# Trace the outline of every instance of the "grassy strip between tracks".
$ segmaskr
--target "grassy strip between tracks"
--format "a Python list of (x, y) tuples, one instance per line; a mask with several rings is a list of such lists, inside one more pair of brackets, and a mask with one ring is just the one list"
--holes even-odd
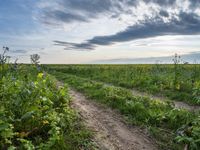
[(157, 96), (163, 96), (168, 98), (172, 100), (182, 101), (192, 105), (200, 105), (200, 65), (192, 65), (176, 64), (170, 65), (158, 64), (153, 65), (50, 65), (49, 68), (50, 69), (74, 75), (77, 75), (81, 77), (113, 84), (117, 86), (123, 87), (131, 89), (136, 89), (142, 92), (146, 92), (155, 95), (160, 94)]
[(162, 148), (163, 149), (182, 149), (183, 146), (187, 146), (190, 149), (200, 149), (200, 120), (197, 114), (192, 113), (182, 109), (175, 109), (168, 103), (163, 102), (155, 100), (156, 101), (152, 101), (147, 97), (143, 97), (133, 96), (131, 92), (123, 88), (116, 87), (112, 86), (106, 86), (102, 83), (91, 81), (87, 79), (82, 78), (64, 73), (58, 72), (50, 72), (54, 75), (59, 79), (70, 85), (90, 98), (107, 105), (110, 107), (117, 109), (125, 116), (130, 123), (148, 128), (151, 134)]

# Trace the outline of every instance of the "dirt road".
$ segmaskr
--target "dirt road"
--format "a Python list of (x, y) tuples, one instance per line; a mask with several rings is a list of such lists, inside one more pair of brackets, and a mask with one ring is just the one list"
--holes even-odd
[[(180, 101), (171, 100), (165, 97), (161, 96), (157, 96), (150, 94), (149, 94), (145, 92), (141, 92), (135, 89), (130, 90), (130, 89), (126, 89), (131, 91), (134, 96), (147, 97), (148, 97), (152, 100), (168, 101), (169, 101), (173, 103), (175, 108), (184, 109), (185, 109), (192, 112), (196, 112), (200, 111), (200, 106), (194, 105), (190, 105), (184, 102)], [(120, 86), (116, 86), (112, 84), (106, 83), (101, 82), (105, 85), (103, 86), (109, 86), (118, 87)], [(121, 86), (120, 88), (122, 88)]]
[(86, 99), (86, 97), (82, 94), (73, 90), (70, 90), (70, 94), (73, 100), (72, 103), (72, 107), (78, 111), (82, 117), (85, 122), (86, 126), (95, 133), (94, 135), (94, 139), (100, 149), (105, 150), (155, 150), (158, 148), (154, 145), (156, 145), (148, 135), (148, 134), (138, 127), (129, 126), (125, 123), (124, 122), (122, 116), (121, 116), (116, 112), (106, 107), (96, 103), (93, 101)]
[(190, 105), (184, 102), (180, 101), (170, 100), (164, 97), (160, 96), (155, 96), (151, 94), (148, 94), (144, 92), (140, 92), (136, 90), (132, 90), (132, 94), (136, 96), (148, 97), (152, 100), (156, 100), (167, 101), (171, 101), (174, 105), (175, 108), (185, 109), (189, 111), (195, 112), (200, 111), (200, 106)]

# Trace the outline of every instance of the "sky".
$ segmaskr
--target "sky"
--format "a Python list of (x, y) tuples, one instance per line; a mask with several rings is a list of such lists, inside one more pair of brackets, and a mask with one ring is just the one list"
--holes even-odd
[[(171, 62), (171, 57), (176, 53), (182, 56), (187, 61), (191, 63), (195, 61), (200, 62), (200, 0), (0, 0), (0, 47), (6, 46), (10, 48), (8, 55), (12, 57), (11, 62), (18, 58), (18, 62), (29, 63), (31, 54), (39, 54), (41, 57), (41, 63), (60, 64), (115, 63), (153, 63), (158, 60), (168, 63)], [(2, 47), (0, 51), (2, 53)]]

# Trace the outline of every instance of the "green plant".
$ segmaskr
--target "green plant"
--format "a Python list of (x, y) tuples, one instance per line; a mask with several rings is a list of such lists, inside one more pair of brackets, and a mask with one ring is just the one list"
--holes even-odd
[(37, 54), (32, 54), (34, 55), (30, 55), (31, 63), (37, 65), (40, 63), (39, 58), (40, 60), (40, 56)]
[(4, 53), (0, 54), (0, 76), (1, 74), (0, 78), (2, 79), (8, 69), (8, 64), (5, 63), (8, 63), (10, 57), (5, 54), (9, 51), (9, 48), (7, 47), (3, 47), (3, 52)]
[(0, 149), (31, 149), (29, 150), (38, 149), (79, 149), (80, 146), (83, 149), (88, 149), (93, 147), (90, 140), (91, 135), (92, 134), (85, 129), (75, 111), (70, 108), (70, 97), (68, 93), (67, 85), (58, 87), (55, 78), (51, 77), (46, 73), (39, 72), (35, 68), (29, 65), (20, 65), (17, 71), (13, 72), (10, 70), (7, 71), (5, 76), (2, 79), (0, 83)]
[[(83, 78), (73, 75), (56, 71), (52, 71), (51, 74), (56, 76), (60, 80), (64, 81), (76, 89), (82, 92), (90, 98), (95, 100), (108, 106), (119, 110), (128, 120), (132, 124), (140, 125), (147, 128), (154, 129), (153, 134), (157, 139), (160, 143), (160, 145), (169, 144), (165, 149), (181, 149), (185, 144), (177, 145), (174, 140), (176, 134), (176, 130), (192, 121), (197, 118), (197, 115), (182, 109), (176, 109), (172, 107), (171, 103), (159, 101), (159, 100), (152, 100), (146, 96), (146, 98), (132, 95), (131, 91), (124, 88), (117, 87), (99, 82), (93, 81), (89, 79)], [(168, 139), (159, 139), (158, 137), (162, 136), (162, 134), (167, 134)]]
[[(46, 65), (49, 71), (53, 70), (74, 75), (85, 78), (103, 82), (107, 84), (111, 84), (117, 86), (123, 87), (129, 89), (133, 88), (143, 92), (145, 92), (157, 95), (161, 95), (169, 98), (173, 100), (182, 101), (186, 102), (190, 104), (198, 104), (193, 95), (192, 95), (194, 87), (194, 83), (200, 81), (200, 73), (199, 69), (200, 65), (196, 64), (195, 65), (189, 64), (182, 64), (180, 59), (178, 63), (175, 68), (175, 64), (169, 65), (164, 64), (148, 65)], [(195, 72), (195, 82), (191, 82), (194, 77), (194, 70), (195, 66), (197, 68)], [(175, 82), (176, 84), (176, 91), (175, 88)]]
[(195, 100), (197, 104), (200, 104), (200, 81), (196, 81), (198, 82), (195, 82), (193, 90), (194, 101)]
[(176, 140), (178, 143), (182, 143), (185, 144), (185, 149), (196, 150), (198, 150), (200, 147), (200, 115), (199, 117), (195, 119), (195, 120), (188, 124), (183, 126), (178, 130)]
[(179, 65), (181, 62), (181, 57), (177, 55), (179, 54), (175, 54), (173, 61), (174, 65), (174, 77), (173, 86), (174, 90), (180, 90), (180, 87), (179, 80), (181, 72), (180, 71), (180, 65)]

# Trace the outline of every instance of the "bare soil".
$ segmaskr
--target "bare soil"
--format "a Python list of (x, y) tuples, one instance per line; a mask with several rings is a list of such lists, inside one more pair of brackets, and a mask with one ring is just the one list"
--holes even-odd
[(140, 92), (136, 90), (132, 90), (132, 94), (136, 96), (142, 96), (151, 98), (151, 100), (156, 100), (167, 101), (171, 101), (174, 105), (175, 108), (185, 109), (190, 111), (194, 111), (195, 112), (200, 110), (200, 106), (190, 105), (184, 102), (167, 99), (166, 97), (161, 96), (157, 96), (145, 93), (146, 92)]
[(85, 122), (86, 127), (93, 131), (95, 133), (94, 136), (94, 140), (97, 144), (99, 148), (99, 149), (106, 150), (156, 150), (157, 146), (154, 141), (153, 141), (145, 130), (135, 126), (130, 126), (124, 122), (124, 120), (122, 116), (117, 112), (100, 104), (93, 101), (89, 100), (82, 94), (74, 90), (70, 90), (70, 94), (73, 100), (72, 101), (72, 107), (77, 110), (82, 117)]
[[(172, 100), (167, 98), (163, 96), (161, 96), (149, 94), (146, 92), (140, 92), (139, 90), (133, 89), (131, 91), (134, 96), (148, 97), (152, 100), (170, 101), (173, 105), (174, 103), (174, 107), (176, 108), (185, 109), (192, 112), (196, 112), (200, 111), (200, 106), (194, 105), (190, 105), (184, 102), (180, 101)], [(112, 84), (106, 83), (103, 84), (106, 86), (111, 86), (118, 87), (120, 86), (116, 86)]]

